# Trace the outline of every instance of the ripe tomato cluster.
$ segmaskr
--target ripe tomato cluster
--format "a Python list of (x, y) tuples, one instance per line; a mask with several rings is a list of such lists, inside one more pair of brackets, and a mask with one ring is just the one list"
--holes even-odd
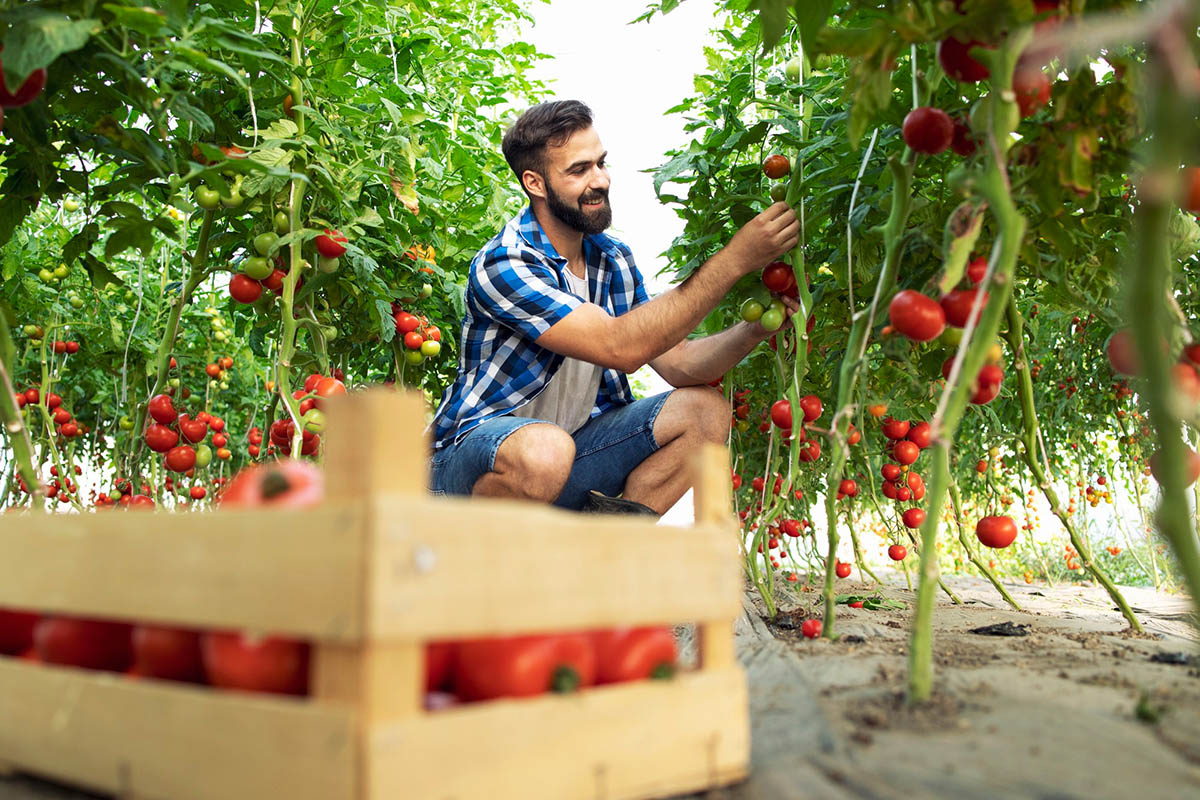
[(418, 316), (403, 309), (399, 303), (393, 303), (392, 308), (396, 334), (402, 338), (406, 350), (405, 357), (407, 362), (414, 365), (419, 364), (427, 358), (435, 358), (441, 353), (441, 336), (439, 328), (422, 315)]
[(61, 396), (52, 392), (46, 393), (45, 404), (41, 404), (41, 391), (36, 387), (31, 387), (22, 392), (14, 392), (14, 400), (19, 410), (36, 407), (43, 408), (44, 413), (48, 414), (55, 427), (55, 431), (61, 440), (68, 440), (90, 432), (90, 427), (79, 423), (67, 408), (63, 407), (63, 400)]

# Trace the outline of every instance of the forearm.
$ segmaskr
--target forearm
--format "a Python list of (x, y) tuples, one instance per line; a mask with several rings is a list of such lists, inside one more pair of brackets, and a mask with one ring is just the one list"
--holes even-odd
[(648, 302), (613, 320), (613, 333), (624, 343), (622, 358), (627, 372), (632, 372), (681, 343), (721, 301), (745, 271), (722, 249), (683, 283)]
[(742, 322), (724, 331), (707, 337), (682, 341), (672, 359), (662, 359), (663, 363), (655, 362), (651, 364), (662, 378), (675, 387), (703, 385), (720, 378), (747, 355), (762, 339), (762, 328), (756, 324)]

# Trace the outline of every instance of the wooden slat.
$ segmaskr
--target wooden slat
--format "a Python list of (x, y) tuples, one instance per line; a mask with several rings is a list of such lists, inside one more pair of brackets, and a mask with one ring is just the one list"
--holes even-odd
[(28, 608), (50, 612), (216, 628), (227, 627), (349, 641), (356, 640), (363, 631), (360, 581), (364, 520), (362, 510), (327, 508), (306, 510), (236, 511), (188, 514), (118, 512), (72, 515), (0, 516), (0, 607)]
[[(733, 521), (732, 486), (730, 478), (728, 453), (725, 447), (709, 445), (701, 449), (694, 460), (694, 519), (697, 524), (705, 523), (714, 524)], [(698, 623), (698, 658), (701, 669), (732, 667), (736, 660), (733, 620), (710, 620)]]
[(746, 777), (749, 754), (748, 698), (744, 674), (739, 668), (682, 674), (670, 683), (647, 682), (592, 689), (580, 694), (478, 704), (375, 727), (367, 744), (368, 779), (365, 800), (479, 800), (575, 800), (655, 798), (734, 782)]
[(733, 619), (741, 608), (741, 571), (732, 523), (675, 528), (615, 515), (583, 515), (533, 504), (475, 499), (409, 499), (381, 496), (373, 503), (379, 534), (371, 564), (373, 595), (368, 624), (369, 635), (381, 638), (427, 638), (579, 629), (624, 624), (669, 624), (694, 620)]
[[(327, 492), (330, 502), (361, 506), (368, 519), (368, 541), (374, 542), (381, 533), (373, 521), (377, 511), (369, 499), (382, 492), (398, 498), (423, 496), (427, 485), (428, 445), (424, 432), (424, 403), (419, 394), (378, 389), (354, 393), (329, 404), (329, 433), (326, 457)], [(424, 683), (424, 645), (417, 640), (343, 644), (320, 642), (314, 652), (314, 695), (323, 702), (341, 703), (359, 709), (361, 725), (421, 714)], [(376, 551), (372, 545), (363, 551), (358, 582), (362, 589), (356, 599), (365, 620), (376, 574), (370, 567)]]
[(304, 700), (208, 690), (0, 658), (0, 760), (51, 778), (138, 800), (236, 800), (240, 798), (287, 798), (291, 800), (357, 800), (361, 796), (354, 769), (356, 744), (353, 714), (345, 710), (325, 708)]

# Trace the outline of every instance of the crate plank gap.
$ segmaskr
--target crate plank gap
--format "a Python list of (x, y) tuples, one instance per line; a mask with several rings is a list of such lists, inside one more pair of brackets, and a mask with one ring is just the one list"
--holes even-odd
[[(306, 638), (314, 643), (310, 697), (299, 698), (232, 692), (0, 658), (0, 765), (136, 800), (229, 800), (283, 796), (293, 800), (648, 799), (727, 785), (746, 778), (750, 756), (746, 675), (733, 656), (733, 621), (741, 611), (742, 578), (725, 449), (711, 446), (697, 458), (695, 525), (677, 529), (623, 516), (582, 515), (530, 504), (427, 496), (423, 403), (418, 396), (379, 389), (360, 392), (328, 403), (327, 502), (316, 510), (256, 509), (199, 514), (121, 513), (0, 517), (0, 607), (212, 629), (241, 629)], [(596, 687), (577, 694), (469, 704), (432, 713), (422, 710), (423, 644), (437, 639), (694, 621), (699, 632), (699, 666), (672, 679)]]

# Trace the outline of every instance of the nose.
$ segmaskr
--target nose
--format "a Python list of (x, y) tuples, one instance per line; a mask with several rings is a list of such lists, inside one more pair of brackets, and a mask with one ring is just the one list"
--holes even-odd
[(610, 178), (608, 170), (606, 166), (598, 164), (592, 168), (589, 184), (589, 189), (608, 191), (610, 184)]

